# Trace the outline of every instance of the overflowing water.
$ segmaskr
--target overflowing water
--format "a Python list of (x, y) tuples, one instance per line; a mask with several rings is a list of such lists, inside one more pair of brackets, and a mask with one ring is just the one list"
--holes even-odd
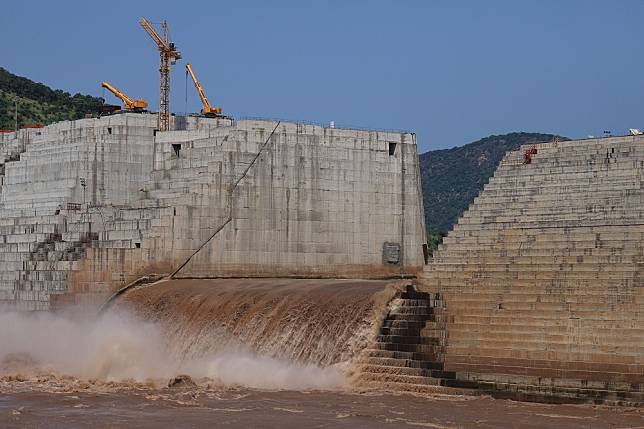
[(256, 427), (297, 428), (313, 424), (328, 427), (378, 427), (419, 426), (444, 429), (511, 427), (542, 428), (642, 427), (644, 416), (639, 410), (519, 403), (478, 396), (438, 395), (431, 397), (395, 396), (373, 392), (362, 395), (341, 391), (350, 377), (354, 360), (373, 337), (397, 288), (384, 282), (320, 280), (187, 280), (162, 282), (126, 292), (106, 314), (87, 316), (87, 312), (51, 313), (0, 313), (0, 428), (55, 427), (212, 427), (214, 423), (234, 428)]
[(74, 313), (0, 313), (0, 376), (42, 377), (57, 374), (84, 380), (152, 382), (163, 384), (179, 374), (186, 374), (196, 380), (204, 379), (211, 383), (273, 389), (335, 389), (343, 387), (351, 370), (351, 362), (372, 339), (382, 319), (385, 306), (395, 292), (394, 287), (386, 287), (386, 282), (370, 282), (327, 280), (182, 280), (162, 282), (129, 292), (108, 312), (99, 316)]

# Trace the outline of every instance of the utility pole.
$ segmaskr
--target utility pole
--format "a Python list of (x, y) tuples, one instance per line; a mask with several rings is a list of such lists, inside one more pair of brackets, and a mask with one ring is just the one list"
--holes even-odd
[(18, 129), (18, 98), (16, 97), (14, 101), (15, 101), (15, 107), (14, 118), (14, 122), (15, 128), (14, 129), (17, 133)]

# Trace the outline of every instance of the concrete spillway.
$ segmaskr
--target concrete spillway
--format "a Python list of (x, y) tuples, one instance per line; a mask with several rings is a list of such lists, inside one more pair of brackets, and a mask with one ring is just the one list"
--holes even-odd
[(173, 351), (187, 359), (194, 359), (243, 347), (261, 355), (296, 362), (326, 366), (350, 362), (371, 342), (383, 319), (387, 303), (397, 291), (389, 281), (272, 279), (224, 279), (206, 280), (192, 279), (163, 281), (126, 292), (118, 301), (115, 308), (127, 308), (144, 319), (161, 326)]

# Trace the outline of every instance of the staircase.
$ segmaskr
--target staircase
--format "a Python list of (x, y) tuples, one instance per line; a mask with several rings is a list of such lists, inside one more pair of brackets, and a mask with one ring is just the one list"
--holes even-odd
[[(356, 386), (364, 388), (372, 388), (419, 393), (464, 393), (463, 389), (474, 389), (478, 385), (474, 382), (457, 379), (455, 372), (443, 370), (442, 356), (445, 340), (444, 335), (444, 323), (441, 316), (442, 302), (439, 295), (415, 291), (414, 286), (408, 285), (405, 291), (400, 293), (391, 302), (374, 346), (365, 351), (359, 363), (359, 374), (356, 380)], [(462, 391), (454, 391), (458, 387)]]

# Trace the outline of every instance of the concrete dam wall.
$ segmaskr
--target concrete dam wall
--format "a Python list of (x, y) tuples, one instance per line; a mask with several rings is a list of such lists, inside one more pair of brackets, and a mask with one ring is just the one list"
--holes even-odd
[(416, 143), (414, 134), (325, 128), (315, 125), (259, 120), (237, 121), (197, 117), (173, 118), (176, 131), (157, 132), (155, 115), (129, 113), (105, 117), (58, 123), (47, 127), (0, 135), (0, 262), (3, 268), (0, 279), (0, 302), (5, 306), (22, 309), (42, 309), (74, 303), (101, 303), (110, 293), (146, 273), (172, 273), (193, 255), (175, 277), (248, 277), (385, 278), (417, 274), (424, 265), (423, 247), (425, 240)]
[(644, 395), (644, 180), (644, 136), (629, 136), (538, 144), (531, 163), (524, 164), (524, 153), (529, 147), (507, 154), (493, 177), (447, 237), (424, 270), (420, 283), (424, 291), (439, 295), (442, 302), (434, 311), (442, 330), (435, 347), (436, 356), (458, 379), (476, 382), (485, 388), (531, 394), (551, 394), (573, 398), (578, 397), (627, 399), (642, 402)]

